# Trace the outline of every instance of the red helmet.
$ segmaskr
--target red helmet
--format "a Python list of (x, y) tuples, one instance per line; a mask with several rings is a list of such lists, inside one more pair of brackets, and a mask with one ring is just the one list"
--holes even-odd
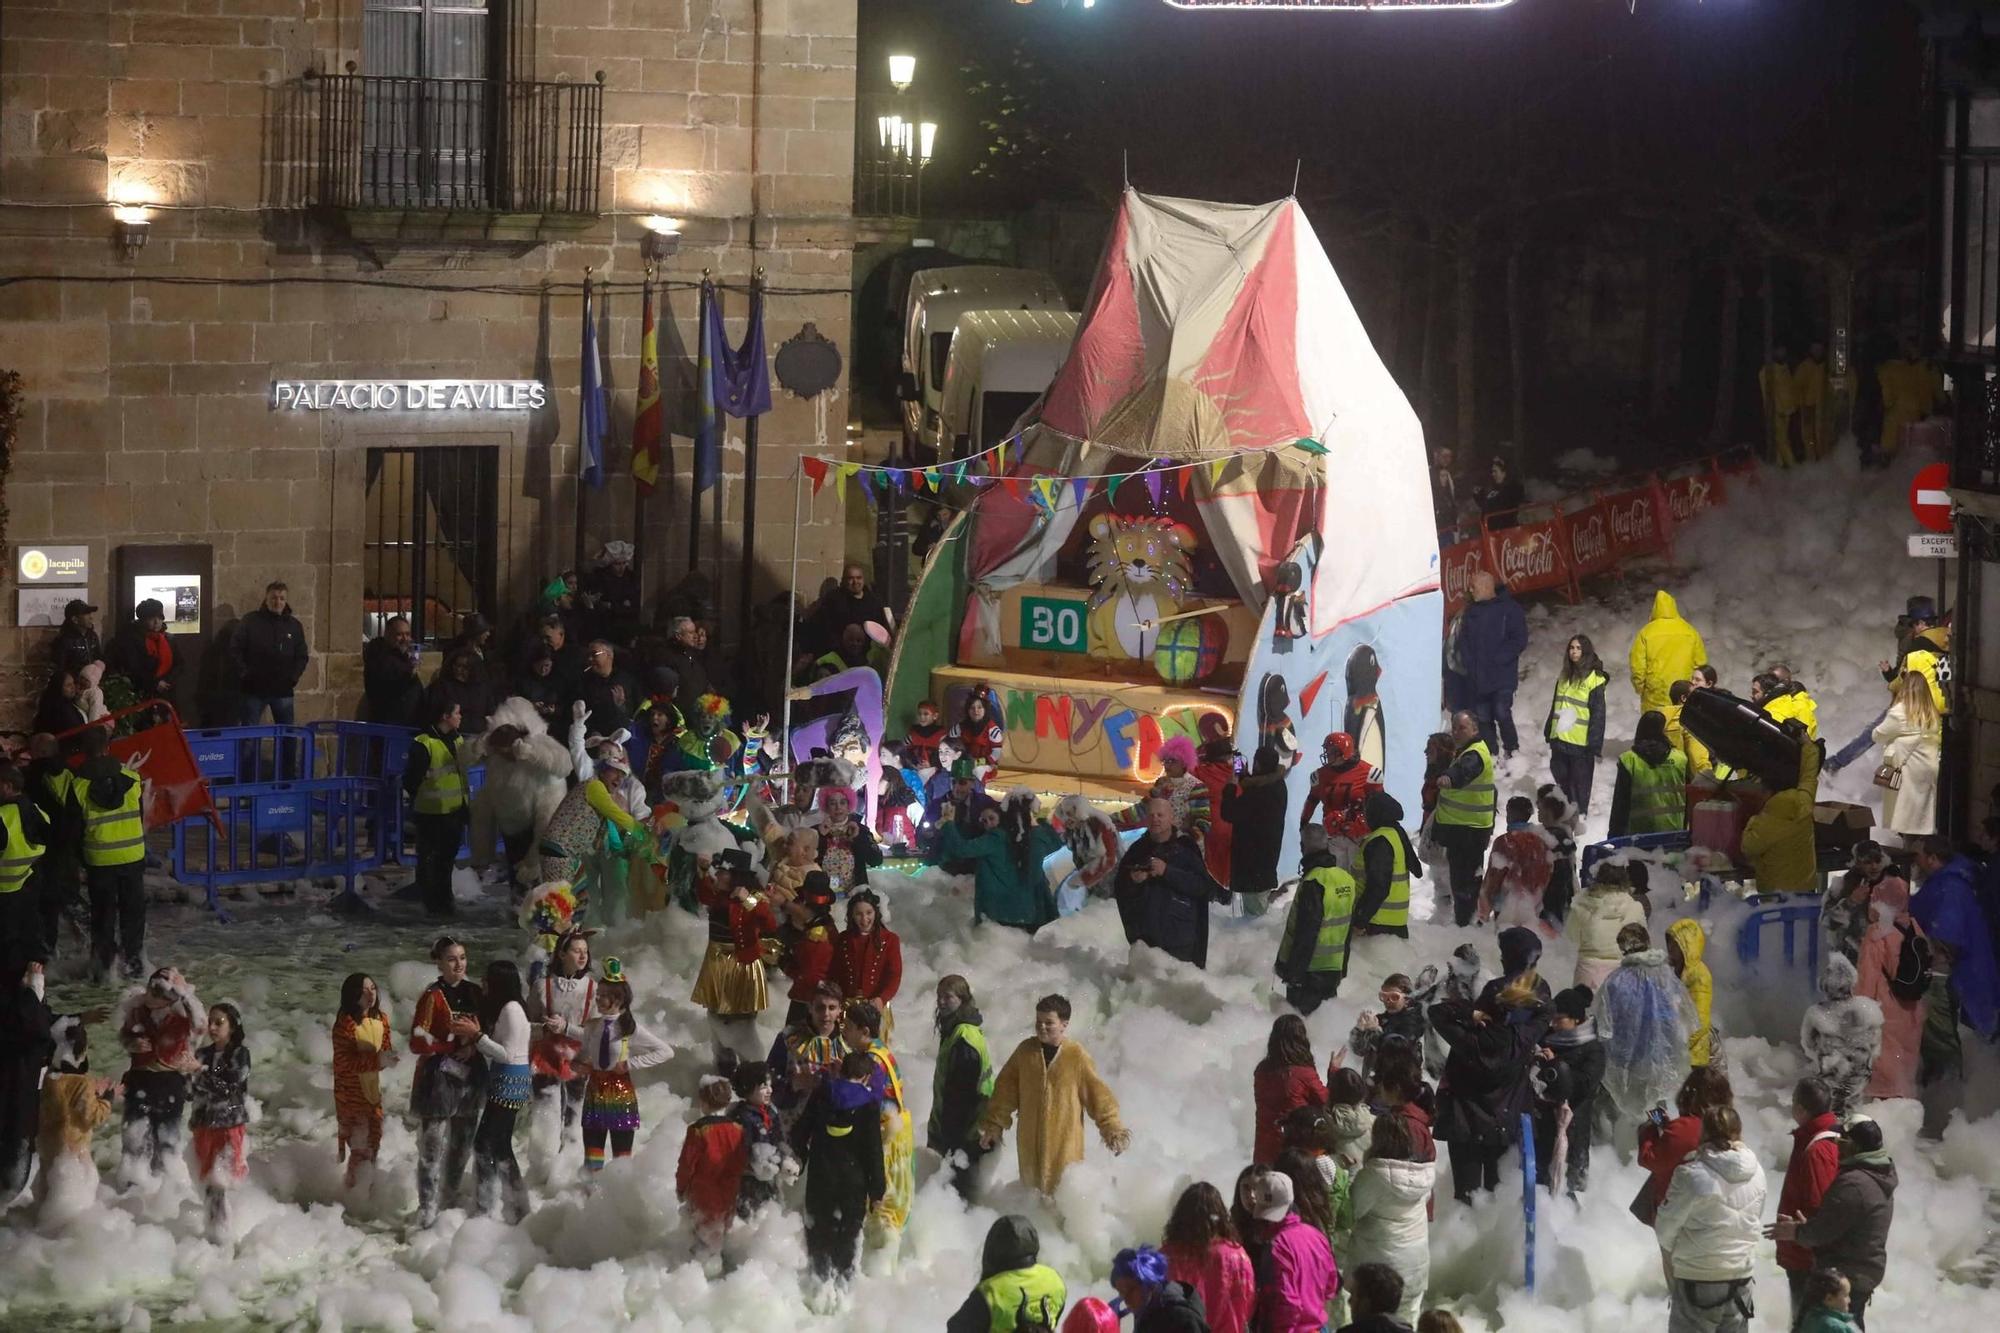
[(1356, 754), (1356, 747), (1353, 738), (1347, 732), (1337, 731), (1328, 734), (1323, 744), (1323, 757), (1326, 762), (1333, 764), (1344, 764), (1354, 759)]

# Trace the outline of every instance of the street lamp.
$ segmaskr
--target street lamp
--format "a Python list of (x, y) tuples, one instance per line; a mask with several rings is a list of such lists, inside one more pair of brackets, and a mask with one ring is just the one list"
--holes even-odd
[(913, 82), (916, 63), (916, 56), (907, 54), (891, 54), (888, 58), (889, 78), (892, 85), (898, 93), (905, 92)]
[(919, 166), (927, 165), (932, 158), (934, 143), (938, 127), (935, 122), (920, 122), (917, 149), (917, 159)]

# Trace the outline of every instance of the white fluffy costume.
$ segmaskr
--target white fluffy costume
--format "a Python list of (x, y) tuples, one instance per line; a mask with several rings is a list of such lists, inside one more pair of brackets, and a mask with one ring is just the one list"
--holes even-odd
[(529, 701), (510, 696), (495, 709), (481, 747), (486, 777), (471, 806), (471, 849), (473, 866), (482, 871), (494, 864), (497, 845), (503, 838), (527, 841), (528, 851), (519, 868), (520, 882), (531, 885), (540, 879), (540, 843), (550, 820), (566, 794), (572, 760), (566, 745), (552, 735)]

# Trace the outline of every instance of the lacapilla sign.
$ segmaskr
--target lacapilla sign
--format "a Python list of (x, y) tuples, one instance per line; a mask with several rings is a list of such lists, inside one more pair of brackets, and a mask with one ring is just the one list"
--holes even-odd
[(271, 407), (277, 411), (419, 412), (514, 412), (539, 410), (548, 402), (547, 386), (539, 380), (466, 380), (444, 379), (412, 380), (381, 379), (377, 380), (335, 380), (277, 381), (272, 384)]

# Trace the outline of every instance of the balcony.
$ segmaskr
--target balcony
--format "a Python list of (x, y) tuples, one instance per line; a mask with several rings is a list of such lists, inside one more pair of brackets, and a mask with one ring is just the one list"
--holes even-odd
[(305, 109), (311, 121), (310, 156), (304, 167), (305, 205), (337, 216), (357, 240), (489, 240), (531, 242), (588, 226), (600, 212), (604, 76), (590, 83), (534, 82), (362, 75), (350, 73), (310, 78), (304, 86)]

